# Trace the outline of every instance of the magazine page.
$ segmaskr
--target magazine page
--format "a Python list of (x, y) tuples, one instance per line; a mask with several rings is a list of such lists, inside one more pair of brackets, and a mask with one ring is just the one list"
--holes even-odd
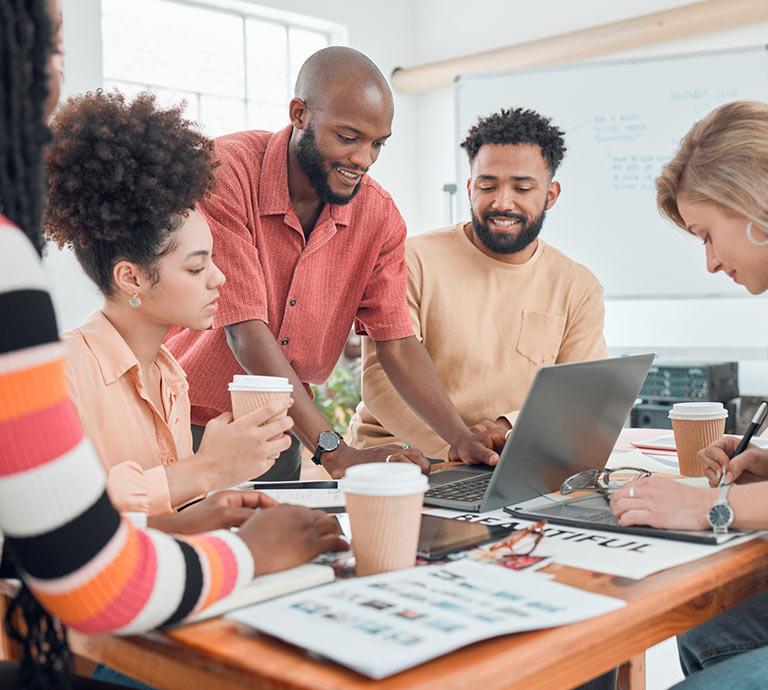
[(534, 573), (522, 573), (495, 566), (466, 561), (458, 561), (447, 565), (417, 567), (374, 576), (341, 581), (237, 611), (229, 616), (256, 629), (317, 653), (375, 679), (383, 678), (477, 641), (503, 634), (553, 627), (598, 616), (625, 606), (625, 601), (590, 593), (549, 580)]

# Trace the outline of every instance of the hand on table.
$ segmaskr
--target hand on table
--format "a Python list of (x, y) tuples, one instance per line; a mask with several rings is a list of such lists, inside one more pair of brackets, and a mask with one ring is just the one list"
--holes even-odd
[(708, 511), (717, 498), (717, 490), (704, 488), (693, 487), (672, 479), (657, 477), (649, 477), (630, 482), (615, 491), (610, 502), (611, 508), (621, 526), (640, 525), (661, 528), (683, 530), (705, 530), (710, 528), (707, 519)]
[(397, 462), (412, 463), (418, 466), (424, 475), (430, 472), (430, 464), (422, 452), (416, 449), (400, 445), (390, 444), (362, 450), (354, 449), (342, 443), (339, 448), (331, 453), (324, 453), (321, 459), (324, 467), (334, 479), (343, 477), (348, 467), (358, 464), (377, 462)]
[(255, 508), (270, 508), (277, 505), (277, 501), (268, 496), (257, 491), (228, 490), (216, 493), (176, 513), (149, 517), (148, 526), (167, 533), (192, 535), (209, 531), (237, 527), (253, 516)]
[(329, 551), (344, 551), (349, 549), (348, 543), (342, 538), (339, 523), (334, 515), (296, 505), (279, 504), (258, 512), (240, 526), (238, 534), (248, 546), (253, 556), (255, 568), (254, 575), (260, 575), (280, 571), (306, 563), (320, 554)]
[(746, 450), (737, 456), (733, 457), (741, 438), (736, 436), (725, 436), (698, 453), (698, 458), (705, 468), (705, 474), (711, 486), (718, 486), (722, 472), (726, 474), (725, 483), (750, 483), (768, 479), (768, 450), (762, 449), (751, 443)]

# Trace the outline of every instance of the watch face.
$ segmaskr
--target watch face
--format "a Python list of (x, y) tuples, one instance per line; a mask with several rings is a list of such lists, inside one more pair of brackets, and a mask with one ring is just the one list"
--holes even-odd
[(714, 527), (725, 527), (730, 526), (733, 518), (733, 513), (730, 507), (725, 504), (718, 504), (711, 507), (709, 513), (709, 522)]
[(340, 441), (338, 436), (335, 432), (324, 431), (319, 434), (318, 444), (324, 451), (332, 451), (339, 447)]

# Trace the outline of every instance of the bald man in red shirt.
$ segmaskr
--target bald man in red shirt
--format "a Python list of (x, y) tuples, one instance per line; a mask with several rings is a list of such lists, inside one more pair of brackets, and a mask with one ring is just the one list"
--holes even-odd
[[(310, 400), (308, 383), (324, 383), (336, 364), (353, 323), (376, 342), (378, 358), (398, 393), (451, 447), (451, 456), (469, 463), (496, 463), (498, 455), (477, 441), (445, 394), (428, 354), (414, 334), (407, 307), (404, 250), (406, 227), (390, 195), (366, 174), (391, 132), (393, 109), (392, 94), (382, 74), (368, 58), (351, 48), (333, 47), (318, 51), (303, 64), (289, 108), (290, 126), (279, 132), (248, 131), (221, 137), (215, 143), (220, 163), (216, 192), (201, 207), (213, 233), (215, 260), (226, 276), (212, 331), (180, 331), (166, 342), (188, 374), (194, 435), (199, 443), (203, 424), (231, 408), (226, 386), (234, 374), (247, 373), (289, 377), (294, 387), (294, 433), (333, 477), (341, 477), (349, 465), (379, 461), (414, 462), (427, 472), (430, 466), (420, 450), (394, 445), (356, 451), (345, 444)], [(300, 456), (297, 442), (268, 473), (270, 479), (298, 478)]]

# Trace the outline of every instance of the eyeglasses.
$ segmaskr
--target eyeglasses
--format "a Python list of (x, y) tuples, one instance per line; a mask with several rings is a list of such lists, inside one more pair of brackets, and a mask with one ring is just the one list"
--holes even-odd
[(595, 469), (585, 470), (569, 477), (562, 482), (559, 494), (564, 495), (581, 491), (590, 491), (599, 493), (607, 498), (616, 490), (628, 482), (651, 476), (651, 472), (644, 469), (629, 467), (621, 467), (609, 469)]
[(507, 538), (484, 547), (472, 550), (469, 557), (474, 560), (489, 561), (514, 569), (516, 565), (521, 564), (530, 557), (543, 538), (546, 520), (541, 520), (525, 528), (515, 531)]

